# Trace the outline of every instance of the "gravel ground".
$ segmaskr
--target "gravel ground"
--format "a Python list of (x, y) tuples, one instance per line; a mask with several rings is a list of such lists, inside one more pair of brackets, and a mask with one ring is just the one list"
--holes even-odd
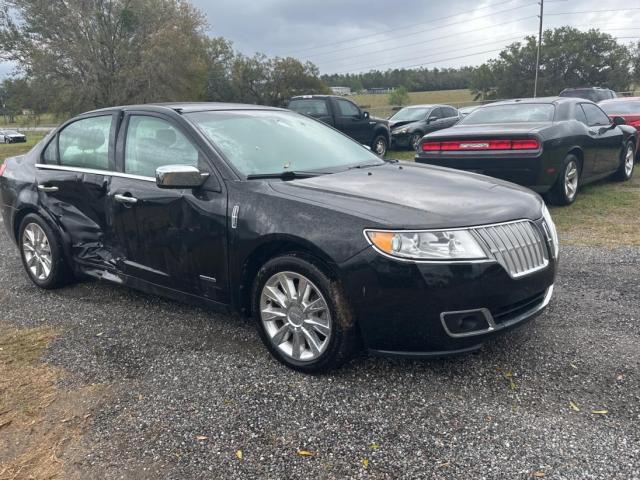
[[(83, 478), (219, 478), (229, 479), (386, 478), (569, 479), (640, 479), (640, 249), (564, 248), (556, 292), (546, 313), (524, 327), (487, 344), (479, 353), (451, 359), (419, 362), (373, 358), (361, 355), (332, 375), (313, 377), (294, 373), (272, 360), (248, 321), (187, 306), (104, 283), (87, 282), (49, 293), (32, 286), (22, 269), (17, 252), (5, 234), (0, 234), (0, 303), (3, 319), (20, 326), (55, 325), (63, 332), (48, 350), (44, 360), (69, 372), (64, 386), (105, 384), (107, 394), (82, 442), (82, 453), (68, 473)], [(302, 457), (297, 449), (312, 451), (313, 456)], [(581, 411), (570, 408), (571, 400)]]

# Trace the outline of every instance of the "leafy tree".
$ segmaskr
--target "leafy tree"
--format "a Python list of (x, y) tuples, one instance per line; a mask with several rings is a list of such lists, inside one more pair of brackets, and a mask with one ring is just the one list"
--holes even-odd
[(396, 106), (400, 106), (404, 105), (408, 103), (410, 98), (409, 97), (407, 89), (403, 86), (396, 88), (390, 95), (389, 93), (388, 100), (389, 105)]
[(495, 89), (496, 81), (493, 70), (489, 64), (483, 64), (474, 71), (471, 77), (470, 88), (474, 96), (474, 100), (487, 100), (495, 97), (496, 93)]
[(207, 44), (204, 32), (205, 23), (202, 14), (188, 3), (178, 0), (37, 0), (4, 0), (0, 14), (0, 58), (16, 62), (27, 79), (37, 84), (46, 84), (53, 101), (51, 107), (54, 111), (72, 113), (98, 107), (123, 103), (200, 98), (205, 94), (207, 67)]
[[(618, 43), (611, 35), (593, 29), (585, 32), (569, 27), (563, 27), (544, 32), (541, 53), (538, 91), (540, 95), (557, 95), (563, 88), (585, 86), (601, 86), (619, 90), (627, 90), (630, 82), (631, 54), (627, 47)], [(510, 45), (499, 54), (499, 58), (485, 64), (491, 71), (495, 80), (496, 95), (500, 98), (528, 97), (532, 95), (535, 72), (535, 64), (537, 41), (535, 37), (527, 36), (523, 43), (519, 42)]]

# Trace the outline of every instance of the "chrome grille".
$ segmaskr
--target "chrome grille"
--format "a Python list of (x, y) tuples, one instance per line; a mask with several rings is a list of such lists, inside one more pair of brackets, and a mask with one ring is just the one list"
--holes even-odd
[(507, 270), (510, 276), (514, 278), (523, 276), (546, 267), (549, 262), (547, 249), (544, 238), (538, 228), (532, 222), (524, 220), (502, 224), (473, 228), (473, 230), (483, 242), (488, 253)]

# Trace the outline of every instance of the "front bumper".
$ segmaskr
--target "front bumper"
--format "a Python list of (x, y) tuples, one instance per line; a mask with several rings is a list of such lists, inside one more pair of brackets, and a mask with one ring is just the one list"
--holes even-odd
[(515, 156), (501, 154), (489, 155), (469, 155), (469, 151), (459, 155), (427, 154), (420, 152), (415, 157), (416, 163), (423, 163), (473, 172), (512, 182), (529, 188), (539, 193), (545, 193), (552, 187), (556, 180), (558, 167), (555, 160), (548, 160), (540, 154)]
[[(470, 263), (420, 263), (404, 262), (384, 257), (370, 247), (342, 265), (345, 287), (359, 325), (365, 346), (374, 354), (417, 357), (445, 356), (475, 350), (486, 340), (523, 324), (542, 313), (551, 299), (556, 272), (556, 261), (551, 258), (546, 268), (519, 278), (512, 278), (501, 265), (493, 261)], [(467, 328), (470, 315), (476, 317), (476, 323)], [(470, 314), (456, 317), (460, 313)]]
[(412, 133), (397, 133), (391, 132), (391, 145), (395, 147), (402, 148), (414, 148), (411, 144), (411, 139)]

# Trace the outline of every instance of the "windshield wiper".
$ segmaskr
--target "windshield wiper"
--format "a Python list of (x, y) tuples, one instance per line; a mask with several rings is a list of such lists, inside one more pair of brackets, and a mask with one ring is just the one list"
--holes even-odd
[(247, 175), (247, 180), (256, 179), (264, 179), (275, 178), (285, 180), (289, 180), (305, 178), (309, 178), (328, 173), (329, 172), (294, 171), (290, 171), (285, 171), (273, 173), (253, 174)]

